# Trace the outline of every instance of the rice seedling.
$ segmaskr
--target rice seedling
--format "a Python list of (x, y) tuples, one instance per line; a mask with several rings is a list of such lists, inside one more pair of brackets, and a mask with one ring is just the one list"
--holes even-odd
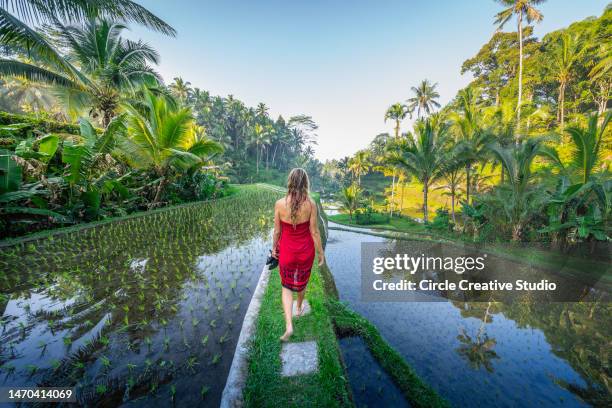
[(214, 365), (218, 364), (221, 359), (222, 355), (220, 353), (216, 353), (218, 354), (215, 354), (209, 364), (210, 365)]
[[(98, 401), (95, 396), (116, 392), (116, 387), (125, 388), (125, 404), (137, 395), (133, 390), (155, 392), (163, 383), (176, 385), (181, 376), (188, 376), (202, 364), (201, 355), (210, 344), (224, 344), (231, 341), (232, 325), (240, 308), (242, 293), (250, 294), (256, 280), (238, 278), (259, 271), (250, 266), (249, 258), (262, 259), (261, 239), (268, 239), (272, 221), (271, 205), (277, 197), (276, 193), (253, 188), (225, 201), (196, 204), (57, 235), (51, 240), (47, 238), (4, 248), (0, 253), (0, 303), (12, 300), (20, 302), (23, 313), (36, 317), (27, 321), (11, 320), (7, 317), (0, 320), (0, 331), (4, 334), (11, 331), (22, 335), (13, 342), (5, 342), (5, 356), (15, 360), (0, 367), (3, 373), (26, 378), (29, 370), (15, 358), (34, 350), (49, 353), (53, 344), (65, 345), (57, 359), (46, 363), (50, 369), (35, 371), (48, 384), (80, 384), (80, 391)], [(50, 298), (61, 307), (40, 315), (31, 301), (33, 293)], [(172, 355), (176, 360), (160, 359), (150, 354), (157, 351), (168, 353), (180, 326), (182, 343)], [(42, 331), (53, 338), (32, 339), (24, 350), (18, 349), (23, 340)], [(125, 378), (100, 382), (99, 376), (108, 376), (112, 372), (124, 373)], [(211, 366), (218, 365), (223, 355), (213, 352), (206, 358)], [(226, 332), (198, 334), (204, 324), (208, 330), (225, 325)], [(205, 376), (225, 375), (218, 366), (207, 370)], [(149, 353), (139, 358), (139, 342), (138, 338)], [(209, 386), (201, 386), (202, 399), (209, 393)], [(258, 218), (266, 213), (267, 225), (261, 225)], [(77, 352), (70, 352), (74, 344), (84, 344)], [(176, 368), (188, 366), (187, 373)], [(207, 315), (213, 309), (214, 316)], [(174, 376), (169, 380), (163, 376)]]
[(210, 387), (203, 385), (200, 390), (200, 393), (201, 399), (205, 399), (206, 396), (210, 390)]

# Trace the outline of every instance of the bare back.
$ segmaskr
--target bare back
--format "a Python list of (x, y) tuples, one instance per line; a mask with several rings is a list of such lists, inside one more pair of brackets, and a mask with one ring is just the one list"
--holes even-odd
[[(280, 220), (286, 223), (292, 223), (291, 216), (291, 209), (290, 207), (291, 203), (290, 198), (285, 197), (278, 200), (275, 205), (277, 211), (279, 216)], [(307, 222), (311, 219), (312, 211), (314, 205), (309, 197), (308, 199), (301, 204), (297, 214), (296, 220), (296, 224), (299, 224)]]

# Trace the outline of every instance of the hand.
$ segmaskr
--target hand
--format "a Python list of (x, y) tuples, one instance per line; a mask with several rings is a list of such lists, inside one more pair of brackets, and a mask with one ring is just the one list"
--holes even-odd
[(318, 265), (321, 266), (325, 263), (325, 255), (322, 251), (318, 256)]
[(276, 259), (278, 259), (278, 251), (275, 247), (271, 252), (271, 256)]

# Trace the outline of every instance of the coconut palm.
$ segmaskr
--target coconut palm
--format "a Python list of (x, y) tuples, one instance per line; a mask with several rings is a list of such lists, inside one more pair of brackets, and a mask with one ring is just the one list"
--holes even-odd
[(185, 103), (191, 95), (191, 84), (189, 81), (185, 81), (180, 77), (175, 77), (172, 83), (168, 86), (172, 95), (182, 103)]
[(391, 150), (387, 160), (391, 163), (405, 170), (407, 173), (412, 175), (423, 184), (423, 218), (425, 223), (428, 223), (428, 192), (431, 185), (442, 176), (442, 165), (445, 159), (444, 150), (444, 145), (447, 132), (447, 127), (443, 125), (434, 128), (431, 119), (423, 120), (417, 122), (414, 129), (415, 134), (401, 140), (396, 143), (396, 149)]
[[(393, 120), (395, 123), (394, 131), (396, 141), (400, 136), (400, 124), (402, 120), (406, 118), (410, 113), (409, 109), (406, 105), (399, 103), (395, 103), (388, 108), (385, 114), (385, 122), (388, 120)], [(390, 207), (390, 216), (393, 217), (393, 209), (396, 175), (393, 171)]]
[(371, 166), (369, 159), (369, 152), (365, 150), (360, 150), (362, 151), (357, 152), (354, 157), (350, 159), (349, 164), (349, 169), (357, 179), (357, 185), (360, 186), (361, 175), (362, 175), (368, 172)]
[(253, 137), (252, 142), (255, 146), (256, 150), (256, 171), (258, 175), (259, 173), (260, 154), (264, 146), (267, 146), (270, 142), (270, 129), (261, 125), (262, 124), (256, 123), (253, 129)]
[(494, 23), (498, 25), (500, 31), (506, 23), (515, 15), (517, 19), (517, 29), (519, 41), (519, 62), (518, 85), (517, 116), (517, 127), (521, 126), (520, 125), (522, 94), (523, 58), (523, 20), (526, 20), (528, 24), (535, 22), (540, 22), (543, 18), (543, 14), (533, 6), (543, 3), (546, 0), (496, 0), (501, 4), (507, 8), (496, 14)]
[(59, 88), (58, 96), (65, 101), (69, 111), (77, 115), (84, 107), (88, 107), (93, 117), (101, 116), (101, 122), (105, 128), (117, 112), (123, 93), (133, 94), (136, 86), (149, 80), (159, 80), (158, 74), (147, 65), (151, 63), (157, 63), (159, 57), (156, 51), (147, 44), (140, 41), (135, 42), (121, 38), (121, 32), (126, 28), (123, 24), (101, 19), (91, 19), (79, 26), (65, 26), (57, 21), (54, 26), (54, 35), (59, 45), (66, 50), (66, 57), (57, 53), (58, 63), (52, 59), (42, 58), (39, 65), (13, 60), (0, 60), (0, 75), (23, 78), (28, 80), (49, 83)]
[(421, 119), (421, 111), (425, 111), (428, 115), (436, 108), (441, 106), (437, 100), (440, 96), (438, 92), (435, 90), (437, 83), (430, 84), (429, 80), (425, 79), (416, 87), (411, 87), (411, 89), (414, 94), (415, 95), (407, 100), (409, 108), (412, 111), (417, 110), (417, 118)]
[(141, 103), (136, 105), (130, 104), (124, 106), (127, 113), (126, 121), (127, 131), (127, 136), (121, 144), (121, 149), (126, 153), (128, 160), (134, 167), (152, 169), (159, 178), (159, 182), (152, 204), (158, 204), (161, 200), (164, 189), (170, 180), (172, 169), (179, 172), (184, 171), (206, 162), (214, 155), (222, 151), (222, 147), (217, 143), (203, 137), (196, 138), (193, 126), (193, 118), (189, 108), (179, 107), (169, 102), (165, 97), (146, 90), (143, 94), (143, 99)]
[(566, 88), (572, 77), (574, 66), (582, 57), (585, 49), (581, 39), (564, 32), (558, 39), (553, 49), (553, 68), (555, 71), (555, 77), (559, 83), (558, 110), (557, 119), (560, 124), (561, 132), (564, 129), (565, 109), (564, 110)]

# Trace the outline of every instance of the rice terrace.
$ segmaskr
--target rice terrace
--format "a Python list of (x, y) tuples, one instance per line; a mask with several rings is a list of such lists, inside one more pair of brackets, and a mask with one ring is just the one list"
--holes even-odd
[(612, 4), (607, 0), (527, 0), (298, 2), (294, 1), (0, 0), (0, 407), (470, 407), (612, 407), (612, 227)]

